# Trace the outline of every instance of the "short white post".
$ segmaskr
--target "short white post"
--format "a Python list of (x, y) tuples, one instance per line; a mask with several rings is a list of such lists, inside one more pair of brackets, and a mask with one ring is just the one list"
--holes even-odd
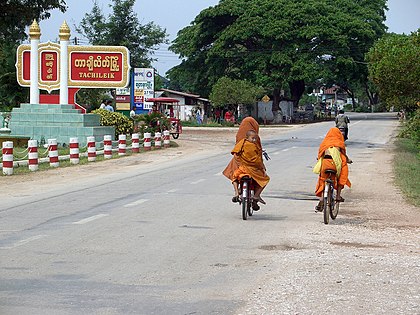
[(166, 148), (170, 147), (170, 132), (167, 130), (166, 130), (162, 133), (164, 134), (163, 139), (164, 137), (164, 148)]
[(135, 153), (139, 153), (140, 149), (139, 148), (139, 135), (138, 133), (134, 133), (133, 135), (132, 133), (132, 152)]
[(13, 142), (11, 141), (6, 141), (2, 143), (2, 149), (3, 161), (2, 166), (3, 174), (6, 175), (13, 175)]
[(161, 134), (160, 132), (156, 132), (155, 135), (155, 148), (157, 149), (161, 149), (162, 142), (161, 139)]
[(36, 171), (39, 169), (38, 152), (38, 145), (37, 140), (28, 140), (28, 167), (30, 171)]
[(112, 136), (110, 135), (104, 135), (104, 158), (107, 159), (111, 159), (112, 157)]
[(144, 145), (144, 150), (148, 151), (151, 150), (151, 133), (144, 133), (144, 140), (143, 147)]
[(79, 164), (80, 159), (79, 150), (79, 145), (78, 138), (76, 137), (74, 138), (70, 138), (70, 144), (69, 142), (70, 152), (70, 163), (73, 164)]
[(48, 149), (49, 153), (48, 154), (51, 168), (52, 167), (58, 167), (59, 165), (58, 151), (57, 144), (57, 140), (55, 139), (48, 139)]
[(95, 138), (94, 136), (91, 136), (87, 137), (87, 142), (88, 158), (88, 162), (92, 162), (96, 161), (96, 147)]
[(126, 155), (126, 136), (125, 134), (121, 134), (119, 135), (118, 146), (118, 154), (119, 156), (123, 156)]

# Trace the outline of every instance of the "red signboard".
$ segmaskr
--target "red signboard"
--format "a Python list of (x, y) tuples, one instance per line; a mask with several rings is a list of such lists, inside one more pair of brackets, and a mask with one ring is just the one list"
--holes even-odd
[(22, 76), (24, 81), (30, 81), (30, 50), (25, 50), (27, 51), (23, 51), (23, 68), (26, 69), (28, 70), (26, 71), (24, 71)]
[[(124, 88), (128, 85), (130, 68), (129, 61), (129, 53), (127, 48), (122, 46), (68, 46), (68, 87), (105, 88)], [(39, 44), (38, 48), (39, 58), (39, 71), (38, 88), (50, 91), (60, 89), (60, 44), (48, 43)], [(31, 45), (19, 45), (17, 52), (17, 63), (16, 61), (18, 83), (22, 86), (30, 86), (30, 63)]]
[(41, 81), (57, 81), (58, 79), (58, 61), (59, 55), (57, 52), (53, 51), (44, 51), (40, 53), (41, 65)]
[(121, 81), (123, 74), (121, 70), (123, 69), (123, 58), (121, 53), (104, 53), (82, 52), (72, 52), (70, 55), (71, 75), (70, 80), (75, 81), (90, 81), (94, 82), (111, 81)]
[(117, 95), (115, 96), (115, 100), (116, 102), (125, 103), (130, 103), (131, 99), (130, 100), (130, 95)]

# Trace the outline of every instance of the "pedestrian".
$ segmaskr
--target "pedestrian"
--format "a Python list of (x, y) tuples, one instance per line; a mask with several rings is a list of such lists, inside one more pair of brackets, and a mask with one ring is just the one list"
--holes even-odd
[(133, 106), (129, 114), (131, 119), (134, 119), (134, 116), (136, 116), (136, 112), (135, 111), (136, 107), (134, 106)]
[(102, 100), (102, 103), (101, 103), (99, 108), (101, 109), (105, 109), (106, 105), (106, 100)]
[(105, 109), (111, 112), (114, 112), (114, 109), (112, 105), (112, 101), (110, 100), (109, 99), (106, 103)]

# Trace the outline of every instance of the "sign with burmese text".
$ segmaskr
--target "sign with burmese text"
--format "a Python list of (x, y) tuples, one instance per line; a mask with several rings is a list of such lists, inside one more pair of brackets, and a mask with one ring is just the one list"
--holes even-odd
[(100, 88), (122, 88), (128, 86), (130, 68), (129, 61), (129, 53), (126, 47), (118, 46), (69, 46), (69, 86)]
[[(127, 48), (122, 46), (68, 46), (68, 87), (99, 88), (123, 88), (128, 85), (130, 76), (129, 53)], [(38, 85), (39, 89), (43, 89), (49, 91), (60, 89), (60, 57), (61, 53), (59, 44), (48, 42), (39, 44), (38, 48), (39, 72)], [(24, 44), (19, 46), (17, 50), (17, 61), (16, 63), (18, 83), (22, 86), (30, 87), (30, 67), (31, 45)]]

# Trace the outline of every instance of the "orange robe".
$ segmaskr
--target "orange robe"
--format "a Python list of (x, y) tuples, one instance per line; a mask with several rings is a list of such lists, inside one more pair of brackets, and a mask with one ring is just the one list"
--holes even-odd
[[(334, 176), (335, 188), (337, 188), (337, 184), (343, 186), (348, 185), (346, 186), (351, 187), (351, 183), (348, 178), (349, 173), (346, 155), (346, 149), (343, 136), (339, 129), (333, 126), (328, 132), (324, 139), (320, 145), (318, 153), (318, 159), (323, 158), (325, 154), (325, 151), (331, 147), (337, 147), (340, 151), (340, 155), (342, 163), (341, 172), (339, 176), (338, 181)], [(328, 177), (324, 170), (328, 169), (332, 169), (336, 170), (335, 166), (332, 159), (326, 159), (324, 158), (322, 162), (321, 171), (319, 175), (318, 180), (316, 187), (315, 194), (319, 197), (321, 196), (325, 186), (325, 181)]]
[(262, 154), (257, 144), (249, 141), (245, 139), (243, 139), (236, 144), (231, 153), (237, 157), (239, 161), (239, 166), (234, 172), (232, 177), (232, 181), (238, 180), (239, 181), (243, 176), (248, 175), (253, 178), (256, 183), (261, 187), (265, 187), (268, 183), (270, 179), (268, 175), (266, 175), (264, 166), (262, 158)]
[[(257, 121), (252, 117), (245, 117), (242, 121), (239, 127), (238, 131), (236, 135), (236, 145), (240, 141), (246, 138), (246, 133), (250, 130), (255, 131), (258, 136), (259, 129), (259, 125)], [(238, 169), (240, 162), (237, 156), (235, 154), (223, 172), (226, 177), (232, 181), (233, 179), (233, 175), (236, 169)], [(257, 138), (257, 145), (261, 151), (262, 155), (262, 149), (261, 142), (259, 136)]]

